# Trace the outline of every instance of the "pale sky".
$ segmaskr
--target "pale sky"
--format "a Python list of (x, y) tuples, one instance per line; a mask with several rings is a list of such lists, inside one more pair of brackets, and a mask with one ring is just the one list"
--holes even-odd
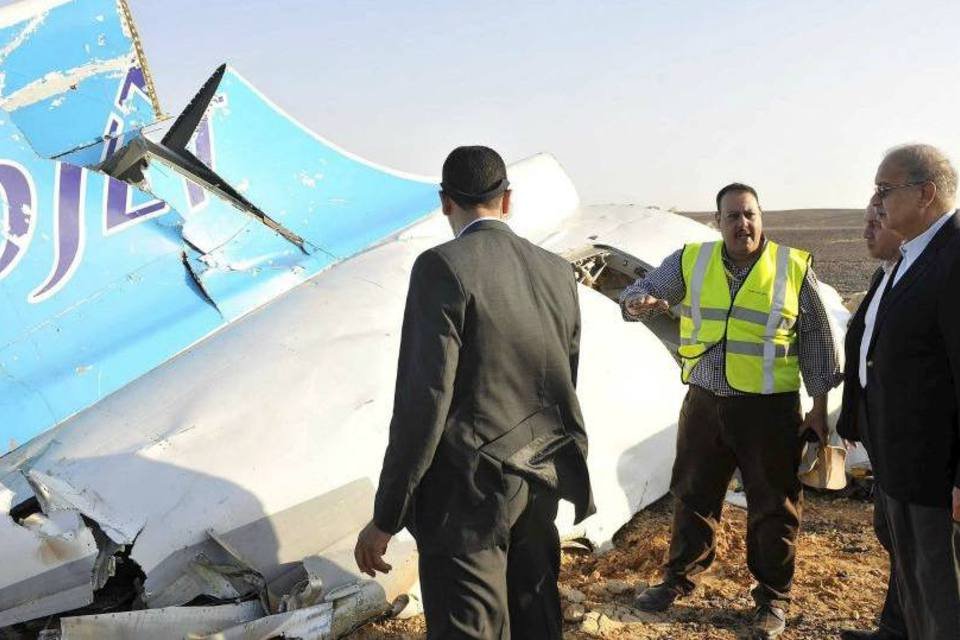
[(570, 173), (585, 203), (631, 202), (692, 210), (711, 209), (717, 188), (736, 179), (758, 188), (764, 208), (861, 207), (869, 196), (876, 166), (886, 148), (908, 141), (930, 142), (960, 159), (960, 1), (762, 1), (513, 2), (261, 0), (130, 0), (164, 111), (176, 115), (219, 63), (227, 62), (289, 112), (326, 138), (371, 161), (409, 172), (435, 176), (448, 150), (460, 144), (488, 144), (512, 162), (543, 150), (554, 154)]

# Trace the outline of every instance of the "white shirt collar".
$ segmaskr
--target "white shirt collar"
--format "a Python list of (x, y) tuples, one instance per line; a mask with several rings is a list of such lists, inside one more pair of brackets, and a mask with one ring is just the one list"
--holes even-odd
[(900, 250), (902, 256), (899, 268), (894, 280), (894, 286), (898, 282), (916, 260), (923, 252), (937, 233), (951, 217), (955, 211), (948, 211), (935, 221), (926, 231), (901, 245)]
[(504, 220), (501, 218), (493, 216), (482, 216), (472, 221), (462, 228), (457, 235), (456, 238), (460, 237), (470, 228), (481, 221), (486, 220), (495, 220), (500, 222), (506, 224)]
[(953, 215), (954, 211), (948, 211), (939, 218), (924, 232), (912, 239), (903, 243), (900, 248), (901, 253), (905, 259), (913, 260), (921, 254), (935, 235), (946, 222)]

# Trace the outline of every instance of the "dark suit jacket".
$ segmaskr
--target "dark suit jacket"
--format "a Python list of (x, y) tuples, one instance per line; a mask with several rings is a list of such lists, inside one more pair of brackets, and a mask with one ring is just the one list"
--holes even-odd
[(873, 275), (867, 294), (849, 322), (845, 336), (844, 348), (845, 358), (843, 395), (841, 409), (836, 428), (839, 435), (848, 440), (858, 442), (863, 440), (865, 425), (859, 425), (859, 407), (863, 390), (860, 383), (859, 370), (860, 347), (865, 327), (865, 317), (867, 309), (883, 277), (883, 268), (878, 268)]
[(868, 432), (875, 475), (885, 493), (898, 500), (928, 506), (950, 508), (952, 487), (960, 485), (960, 287), (960, 216), (956, 212), (932, 239), (926, 248), (900, 280), (882, 299), (868, 356), (866, 397)]
[[(577, 286), (571, 264), (517, 236), (502, 221), (484, 220), (472, 226), (459, 238), (422, 253), (414, 263), (403, 323), (393, 418), (375, 503), (374, 524), (392, 534), (407, 525), (416, 538), (421, 552), (461, 553), (507, 543), (510, 525), (506, 504), (517, 489), (516, 474), (504, 472), (516, 461), (504, 459), (521, 448), (519, 466), (541, 474), (560, 494), (576, 503), (578, 520), (592, 513), (593, 507), (586, 466), (587, 439), (575, 390), (579, 348), (580, 319)], [(490, 451), (511, 440), (509, 451)]]

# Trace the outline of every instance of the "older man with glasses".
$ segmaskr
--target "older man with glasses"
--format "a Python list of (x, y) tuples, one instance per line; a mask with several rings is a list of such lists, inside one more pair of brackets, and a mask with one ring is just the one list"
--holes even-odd
[[(872, 276), (869, 290), (849, 323), (845, 339), (845, 360), (843, 401), (836, 431), (849, 443), (862, 442), (869, 455), (872, 448), (866, 433), (863, 398), (864, 380), (860, 377), (866, 375), (865, 359), (869, 340), (863, 338), (872, 334), (880, 301), (878, 292), (889, 278), (897, 264), (903, 237), (897, 232), (883, 226), (872, 198), (865, 211), (863, 236), (870, 256), (881, 261), (880, 266)], [(843, 640), (905, 640), (907, 636), (897, 585), (896, 565), (892, 542), (884, 511), (884, 502), (875, 496), (874, 525), (876, 536), (890, 556), (891, 569), (886, 597), (880, 616), (878, 630), (845, 630), (840, 633)]]
[[(873, 287), (858, 352), (856, 371), (861, 395), (856, 431), (868, 448), (875, 474), (877, 508), (889, 535), (894, 577), (908, 637), (912, 640), (960, 639), (960, 215), (955, 210), (958, 172), (943, 153), (932, 146), (913, 144), (895, 148), (886, 155), (877, 171), (871, 203), (884, 228), (899, 234), (904, 239), (897, 262)], [(871, 635), (849, 635), (845, 637), (890, 638), (881, 631)]]

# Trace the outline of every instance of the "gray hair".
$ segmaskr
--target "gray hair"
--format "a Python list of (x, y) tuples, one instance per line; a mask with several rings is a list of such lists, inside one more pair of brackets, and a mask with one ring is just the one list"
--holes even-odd
[(948, 157), (939, 149), (931, 145), (923, 144), (907, 144), (890, 149), (885, 156), (884, 162), (893, 162), (906, 171), (908, 181), (928, 181), (934, 183), (937, 187), (938, 197), (942, 203), (952, 205), (955, 201), (958, 185), (958, 173)]

